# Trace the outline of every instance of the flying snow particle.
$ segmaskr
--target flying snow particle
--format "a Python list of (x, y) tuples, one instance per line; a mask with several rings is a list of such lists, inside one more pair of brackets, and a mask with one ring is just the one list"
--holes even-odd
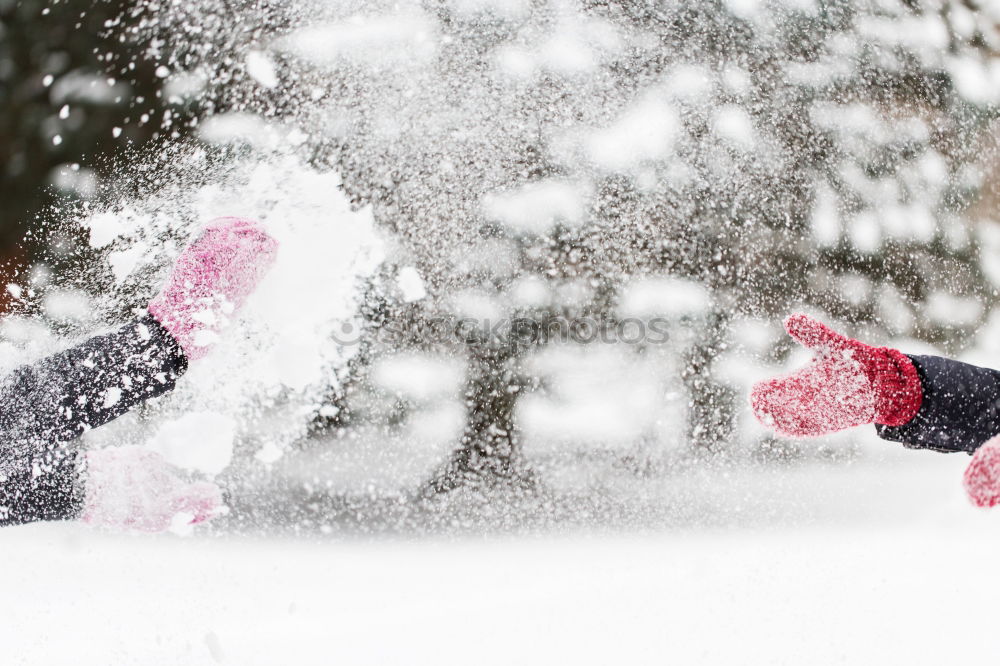
[(570, 226), (578, 226), (583, 219), (585, 211), (584, 199), (590, 194), (584, 188), (575, 184), (557, 180), (547, 180), (528, 184), (514, 191), (487, 194), (483, 199), (482, 206), (487, 217), (497, 221), (516, 231), (525, 232), (544, 233), (558, 223)]
[(610, 126), (595, 132), (585, 140), (585, 148), (588, 158), (598, 166), (610, 171), (626, 171), (644, 162), (661, 159), (671, 151), (680, 125), (675, 109), (656, 96), (650, 96), (635, 105)]
[(128, 277), (144, 258), (147, 252), (145, 247), (138, 245), (120, 251), (111, 253), (107, 259), (117, 283), (121, 283), (126, 277)]
[(726, 0), (725, 5), (733, 14), (742, 19), (751, 19), (760, 12), (760, 0)]
[(231, 417), (214, 412), (204, 411), (187, 412), (177, 418), (162, 425), (147, 445), (149, 449), (161, 454), (165, 460), (176, 466), (213, 475), (222, 472), (232, 460), (234, 442), (236, 434), (236, 423)]
[(277, 86), (279, 81), (275, 67), (272, 61), (263, 53), (259, 51), (250, 51), (246, 57), (245, 64), (247, 73), (261, 85), (267, 88), (273, 88)]
[(367, 62), (378, 60), (386, 65), (416, 67), (427, 61), (435, 54), (437, 40), (434, 26), (424, 13), (413, 13), (384, 16), (355, 16), (339, 23), (303, 28), (278, 42), (278, 47), (284, 51), (321, 65), (333, 65), (342, 61)]
[(90, 246), (96, 249), (103, 248), (125, 233), (126, 229), (119, 216), (109, 212), (92, 215), (85, 223), (89, 227), (90, 235), (89, 242)]
[(727, 105), (720, 108), (715, 115), (713, 125), (715, 133), (724, 141), (744, 150), (750, 150), (756, 142), (756, 134), (751, 117), (740, 107), (733, 105)]
[(413, 302), (424, 298), (427, 293), (423, 280), (415, 268), (410, 265), (401, 269), (398, 274), (397, 283), (402, 293), (404, 302)]

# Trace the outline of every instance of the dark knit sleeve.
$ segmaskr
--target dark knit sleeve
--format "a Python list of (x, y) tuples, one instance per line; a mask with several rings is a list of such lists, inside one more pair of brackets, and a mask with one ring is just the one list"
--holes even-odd
[(187, 361), (178, 345), (155, 319), (148, 315), (109, 334), (91, 338), (77, 346), (16, 370), (0, 383), (0, 525), (76, 517), (82, 507), (83, 491), (80, 479), (80, 454), (73, 442), (84, 432), (113, 420), (142, 402), (170, 391), (187, 367)]
[(945, 452), (972, 452), (992, 437), (1000, 433), (1000, 372), (937, 356), (910, 356), (919, 374), (923, 392), (921, 407), (915, 416), (906, 424), (895, 427), (876, 425), (877, 433), (881, 438), (902, 443), (913, 448), (922, 448)]

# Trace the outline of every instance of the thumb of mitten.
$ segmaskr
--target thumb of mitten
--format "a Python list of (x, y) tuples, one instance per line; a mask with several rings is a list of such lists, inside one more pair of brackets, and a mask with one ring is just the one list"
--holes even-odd
[(836, 351), (850, 348), (852, 340), (834, 331), (818, 320), (805, 314), (798, 313), (790, 316), (784, 322), (785, 329), (791, 337), (806, 348), (818, 351)]

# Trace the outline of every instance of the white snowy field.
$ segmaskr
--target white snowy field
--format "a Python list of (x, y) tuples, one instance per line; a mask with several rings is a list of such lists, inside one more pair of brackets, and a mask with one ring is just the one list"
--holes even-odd
[(449, 539), (395, 539), (259, 540), (240, 537), (119, 536), (95, 532), (70, 523), (30, 526), (0, 531), (2, 606), (0, 628), (4, 664), (582, 664), (890, 664), (996, 663), (1000, 656), (997, 604), (1000, 592), (1000, 513), (978, 512), (965, 504), (957, 479), (967, 458), (888, 450), (851, 466), (791, 467), (757, 481), (799, 501), (794, 515), (766, 526), (665, 531), (653, 533), (577, 534)]

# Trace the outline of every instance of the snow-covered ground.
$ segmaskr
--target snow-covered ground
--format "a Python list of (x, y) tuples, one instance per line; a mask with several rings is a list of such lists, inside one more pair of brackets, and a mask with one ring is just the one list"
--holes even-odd
[(967, 457), (901, 451), (884, 445), (853, 464), (800, 465), (732, 480), (730, 502), (787, 503), (791, 511), (767, 524), (600, 534), (591, 531), (516, 537), (260, 540), (237, 536), (139, 537), (103, 534), (70, 523), (31, 526), (0, 531), (2, 605), (0, 631), (4, 664), (589, 664), (894, 664), (997, 663), (1000, 652), (995, 610), (1000, 581), (1000, 514), (972, 510), (964, 501), (958, 479)]

